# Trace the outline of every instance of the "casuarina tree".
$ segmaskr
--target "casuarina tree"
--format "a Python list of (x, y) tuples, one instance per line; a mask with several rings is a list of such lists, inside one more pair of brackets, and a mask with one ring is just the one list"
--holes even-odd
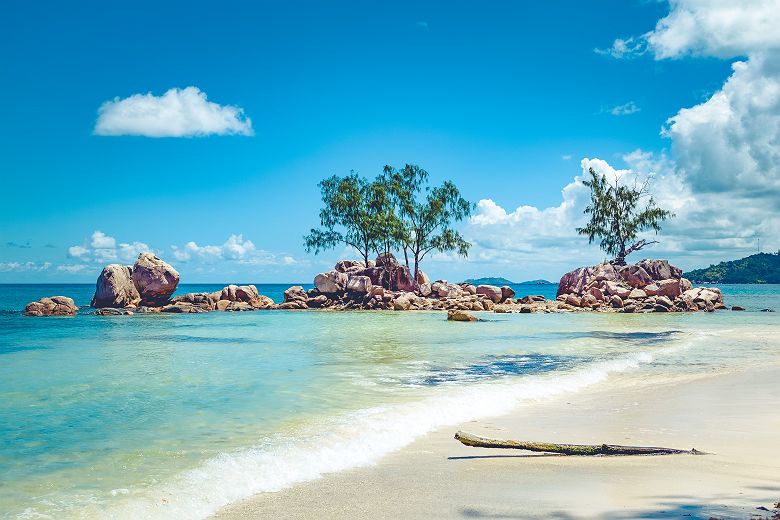
[(398, 222), (392, 207), (392, 200), (385, 183), (379, 181), (371, 182), (353, 172), (345, 177), (332, 176), (319, 183), (323, 205), (320, 211), (320, 228), (312, 229), (304, 238), (305, 251), (317, 254), (322, 251), (333, 248), (342, 243), (357, 249), (367, 264), (371, 254), (387, 251), (395, 244)]
[(658, 207), (648, 189), (648, 182), (631, 186), (620, 183), (620, 179), (616, 178), (614, 182), (609, 182), (604, 174), (600, 175), (590, 168), (590, 179), (582, 183), (591, 189), (591, 202), (583, 213), (590, 215), (590, 220), (585, 227), (575, 229), (579, 234), (588, 236), (590, 244), (599, 238), (601, 247), (607, 254), (614, 255), (613, 264), (618, 265), (626, 265), (626, 256), (658, 241), (653, 240), (638, 239), (638, 233), (648, 230), (661, 231), (660, 223), (675, 215), (671, 212)]
[(430, 251), (448, 252), (453, 251), (462, 256), (467, 256), (471, 245), (451, 226), (471, 215), (473, 205), (462, 197), (457, 187), (449, 180), (434, 188), (428, 185), (429, 173), (417, 166), (408, 164), (403, 168), (398, 170), (390, 166), (385, 166), (382, 177), (384, 183), (389, 187), (400, 222), (397, 239), (403, 250), (407, 267), (413, 268), (413, 280), (417, 280), (420, 263)]

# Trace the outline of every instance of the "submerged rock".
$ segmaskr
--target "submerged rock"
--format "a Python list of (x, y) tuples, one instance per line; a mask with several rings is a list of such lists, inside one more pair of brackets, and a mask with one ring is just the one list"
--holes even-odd
[(469, 322), (478, 321), (476, 317), (468, 312), (463, 310), (456, 310), (458, 309), (448, 311), (447, 316), (447, 320), (454, 321), (458, 321)]
[(94, 313), (95, 315), (104, 316), (114, 316), (125, 315), (129, 316), (134, 314), (134, 311), (128, 308), (110, 308), (101, 308), (97, 309)]
[(63, 296), (54, 296), (52, 297), (45, 297), (36, 302), (32, 302), (27, 304), (23, 312), (24, 316), (74, 316), (78, 313), (78, 308), (75, 304), (73, 299)]

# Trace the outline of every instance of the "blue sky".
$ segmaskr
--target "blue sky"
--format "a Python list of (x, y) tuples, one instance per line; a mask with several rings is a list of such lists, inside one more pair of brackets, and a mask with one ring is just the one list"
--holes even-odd
[[(681, 109), (707, 104), (730, 80), (733, 62), (772, 52), (776, 42), (735, 42), (729, 49), (712, 49), (692, 38), (667, 56), (653, 34), (664, 36), (659, 23), (684, 9), (706, 17), (700, 2), (620, 1), (608, 2), (417, 2), (384, 4), (360, 2), (157, 3), (57, 2), (4, 2), (0, 10), (0, 61), (5, 79), (0, 86), (0, 174), (3, 186), (0, 210), (0, 282), (53, 281), (93, 282), (101, 265), (148, 247), (176, 265), (186, 281), (304, 282), (349, 252), (341, 249), (316, 257), (303, 251), (301, 236), (317, 223), (320, 178), (353, 170), (373, 177), (386, 164), (416, 163), (430, 171), (433, 180), (453, 179), (468, 199), (480, 203), (476, 220), (461, 227), (477, 246), (467, 262), (442, 254), (427, 267), (435, 278), (495, 274), (517, 279), (557, 276), (584, 261), (600, 261), (604, 255), (573, 232), (547, 235), (514, 208), (555, 208), (562, 204), (561, 190), (582, 174), (583, 158), (604, 160), (603, 168), (644, 168), (664, 178), (681, 177), (698, 207), (709, 182), (677, 159), (694, 154), (701, 165), (702, 133), (660, 132)], [(135, 95), (163, 96), (167, 91), (194, 86), (221, 110), (234, 108), (233, 128), (195, 137), (150, 137), (142, 135), (95, 135), (131, 133), (118, 103)], [(748, 234), (733, 221), (707, 246), (658, 248), (686, 268), (748, 254), (755, 237), (762, 234), (767, 247), (777, 245), (774, 221)], [(674, 223), (670, 243), (683, 244), (685, 236), (702, 236), (702, 225)], [(98, 124), (98, 109), (117, 98), (103, 125)], [(494, 207), (505, 208), (506, 218), (485, 217)], [(623, 53), (622, 40), (642, 48)], [(773, 55), (764, 61), (763, 71), (771, 70)], [(728, 192), (728, 176), (717, 190)]]

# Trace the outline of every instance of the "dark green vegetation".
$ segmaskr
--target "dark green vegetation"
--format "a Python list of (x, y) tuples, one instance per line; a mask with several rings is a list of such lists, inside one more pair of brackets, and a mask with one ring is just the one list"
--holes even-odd
[(538, 280), (533, 280), (520, 282), (516, 285), (557, 285), (557, 283), (542, 279), (536, 279)]
[[(619, 177), (611, 184), (604, 175), (599, 176), (591, 167), (589, 171), (591, 178), (583, 183), (591, 189), (591, 203), (584, 212), (592, 217), (585, 227), (575, 229), (579, 234), (588, 236), (590, 243), (600, 237), (600, 247), (608, 254), (616, 256), (612, 263), (619, 265), (626, 265), (625, 259), (627, 255), (657, 241), (637, 240), (638, 233), (650, 229), (656, 232), (660, 231), (660, 222), (674, 216), (671, 212), (658, 207), (649, 192), (647, 182), (641, 185), (636, 184), (632, 187), (620, 184)], [(644, 208), (640, 209), (639, 204), (647, 199)]]
[(685, 277), (695, 282), (735, 283), (780, 283), (780, 251), (776, 253), (758, 253), (739, 260), (724, 262), (705, 268), (691, 271), (684, 274)]
[(468, 279), (463, 282), (465, 283), (469, 283), (473, 285), (490, 285), (499, 286), (512, 285), (515, 283), (503, 277), (482, 277), (484, 278)]
[(466, 257), (471, 245), (451, 225), (470, 216), (474, 204), (465, 200), (452, 182), (446, 181), (439, 186), (429, 187), (429, 174), (419, 166), (409, 164), (399, 170), (387, 165), (375, 180), (370, 181), (353, 172), (345, 177), (332, 176), (320, 182), (323, 206), (320, 212), (320, 228), (314, 229), (304, 238), (306, 250), (316, 253), (333, 248), (342, 243), (353, 247), (359, 251), (367, 264), (370, 255), (402, 251), (405, 263), (416, 281), (420, 263), (430, 251), (453, 252)]

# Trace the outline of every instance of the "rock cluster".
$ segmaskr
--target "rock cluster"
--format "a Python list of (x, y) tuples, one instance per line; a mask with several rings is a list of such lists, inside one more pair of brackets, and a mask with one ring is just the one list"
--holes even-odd
[[(342, 259), (332, 270), (318, 274), (314, 280), (314, 288), (307, 291), (301, 286), (292, 286), (285, 291), (283, 302), (277, 305), (268, 297), (260, 294), (254, 285), (229, 285), (213, 293), (189, 293), (172, 297), (179, 282), (179, 273), (171, 266), (151, 253), (141, 253), (133, 266), (108, 265), (101, 272), (91, 304), (99, 315), (128, 315), (136, 313), (199, 313), (217, 311), (249, 311), (261, 309), (403, 310), (447, 310), (449, 321), (476, 321), (469, 311), (480, 311), (534, 313), (597, 311), (602, 312), (673, 312), (724, 309), (723, 296), (718, 288), (693, 288), (678, 268), (663, 260), (643, 260), (634, 265), (618, 266), (608, 263), (576, 269), (562, 276), (556, 300), (547, 300), (542, 296), (531, 296), (515, 299), (515, 292), (508, 286), (457, 284), (441, 280), (432, 282), (421, 270), (415, 279), (407, 266), (400, 264), (392, 254), (383, 254), (368, 263)], [(33, 316), (75, 315), (78, 309), (70, 298), (56, 296), (28, 304), (23, 313)]]
[(661, 312), (712, 311), (726, 308), (720, 290), (716, 288), (693, 288), (690, 281), (682, 277), (682, 271), (665, 260), (643, 260), (633, 265), (619, 266), (607, 263), (577, 269), (563, 275), (558, 286), (557, 300), (575, 308), (598, 310), (606, 310), (610, 309), (621, 312)]
[(104, 308), (124, 308), (135, 307), (141, 304), (148, 306), (161, 306), (168, 302), (179, 283), (179, 273), (170, 265), (151, 253), (142, 252), (133, 266), (126, 266), (118, 264), (112, 264), (105, 267), (102, 271), (96, 283), (96, 290), (91, 302), (91, 307)]
[(27, 316), (76, 316), (78, 308), (75, 304), (73, 299), (63, 296), (54, 296), (52, 297), (45, 297), (36, 302), (32, 302), (26, 305), (23, 314)]
[(452, 309), (482, 311), (492, 310), (494, 305), (512, 298), (515, 293), (511, 288), (486, 285), (455, 284), (442, 280), (432, 282), (424, 272), (420, 271), (415, 281), (408, 267), (400, 264), (392, 254), (381, 254), (375, 261), (363, 262), (348, 260), (338, 262), (332, 270), (318, 274), (314, 280), (314, 288), (306, 292), (301, 286), (294, 286), (285, 291), (284, 302), (277, 307), (283, 309), (297, 309), (326, 308), (336, 310), (356, 309), (407, 310), (448, 310)]
[(243, 311), (269, 308), (275, 305), (269, 297), (260, 295), (255, 285), (229, 285), (218, 291), (211, 293), (189, 293), (172, 297), (179, 283), (179, 274), (172, 266), (151, 253), (141, 253), (133, 266), (114, 264), (105, 267), (97, 280), (95, 293), (91, 305), (98, 308), (95, 314), (102, 315), (127, 315), (135, 313), (198, 313), (214, 311)]

